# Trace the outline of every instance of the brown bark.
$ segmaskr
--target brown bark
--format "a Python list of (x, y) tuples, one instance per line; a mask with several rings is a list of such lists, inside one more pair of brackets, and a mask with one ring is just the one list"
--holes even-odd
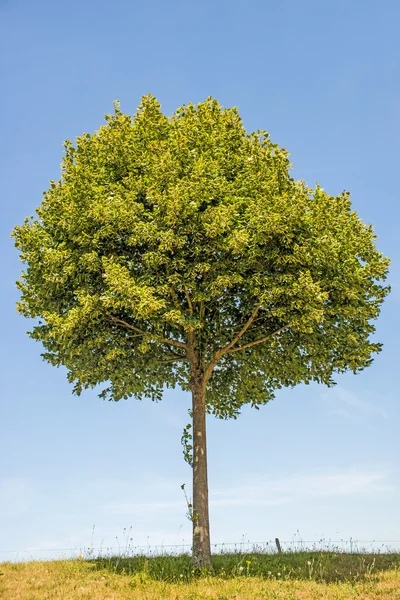
[(203, 375), (193, 377), (192, 384), (193, 438), (193, 510), (192, 516), (193, 524), (193, 550), (192, 559), (194, 567), (206, 568), (211, 569), (211, 558), (209, 516), (207, 461), (206, 430), (206, 387)]

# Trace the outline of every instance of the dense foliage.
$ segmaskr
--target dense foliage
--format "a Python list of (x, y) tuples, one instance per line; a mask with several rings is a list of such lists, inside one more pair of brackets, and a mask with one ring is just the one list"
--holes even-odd
[(352, 209), (348, 192), (334, 198), (318, 187), (314, 190), (290, 177), (288, 153), (272, 142), (265, 131), (247, 134), (236, 108), (224, 109), (214, 100), (181, 107), (168, 119), (153, 96), (144, 97), (134, 118), (121, 113), (118, 104), (99, 131), (78, 137), (75, 144), (66, 141), (61, 180), (52, 183), (34, 217), (12, 232), (27, 268), (18, 285), (22, 295), (18, 310), (37, 321), (31, 335), (45, 346), (44, 358), (54, 365), (65, 365), (76, 392), (105, 383), (101, 396), (115, 400), (133, 396), (160, 399), (164, 385), (189, 389), (194, 354), (207, 376), (207, 409), (219, 417), (235, 416), (245, 402), (257, 407), (271, 399), (277, 388), (315, 381), (332, 385), (334, 372), (358, 371), (369, 365), (381, 346), (370, 338), (387, 288), (381, 283), (387, 275), (388, 261), (376, 250), (372, 228), (364, 224)]

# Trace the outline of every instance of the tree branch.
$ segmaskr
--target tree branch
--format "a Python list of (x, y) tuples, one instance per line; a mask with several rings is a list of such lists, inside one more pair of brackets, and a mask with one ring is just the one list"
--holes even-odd
[[(142, 335), (152, 335), (151, 332), (147, 332), (130, 324), (127, 322), (119, 318), (109, 314), (107, 315), (110, 319), (126, 327)], [(181, 348), (187, 350), (187, 345), (183, 342), (177, 340), (173, 340), (166, 338), (162, 338), (160, 341), (167, 344)]]
[(173, 340), (166, 338), (165, 338), (161, 340), (161, 341), (167, 344), (169, 344), (177, 347), (182, 348), (186, 350), (187, 346), (187, 344), (183, 342), (181, 342), (177, 340)]
[(119, 318), (109, 314), (106, 315), (112, 320), (142, 335), (146, 335), (146, 331), (142, 330), (141, 329), (134, 326)]
[[(169, 284), (170, 294), (174, 305), (176, 310), (180, 312), (181, 312), (181, 307), (176, 291), (174, 287), (170, 282)], [(166, 269), (166, 273), (168, 277), (168, 282), (169, 280), (170, 272), (167, 265)], [(177, 326), (183, 331), (185, 330), (184, 329), (181, 325)]]
[(190, 296), (186, 287), (184, 287), (186, 297), (189, 309), (189, 312), (190, 316), (193, 316), (193, 305)]
[(175, 290), (173, 286), (171, 284), (170, 287), (170, 291), (173, 302), (174, 305), (176, 309), (180, 311), (181, 309), (177, 295)]
[(186, 355), (182, 355), (176, 352), (175, 352), (169, 348), (167, 350), (171, 358), (178, 359), (187, 359), (187, 357)]
[[(254, 341), (250, 342), (239, 347), (233, 348), (233, 341), (229, 344), (222, 350), (225, 350), (229, 345), (230, 349), (227, 350), (222, 354), (217, 351), (214, 355), (213, 358), (207, 366), (205, 370), (205, 382), (207, 383), (212, 374), (213, 371), (219, 360), (224, 354), (228, 354), (249, 348), (262, 343), (290, 327), (290, 323), (269, 334), (269, 335)], [(250, 317), (249, 321), (245, 324), (246, 330), (250, 326)], [(253, 315), (257, 314), (254, 308)], [(240, 333), (242, 332), (244, 328), (243, 327)]]
[(262, 343), (290, 327), (290, 323), (280, 328), (274, 332), (265, 337), (243, 345), (239, 347), (234, 348), (228, 351), (231, 355), (231, 353), (246, 349)]
[(188, 358), (184, 357), (181, 357), (177, 358), (171, 358), (163, 359), (159, 362), (164, 363), (168, 363), (182, 361), (188, 361)]
[(260, 308), (260, 305), (257, 305), (253, 310), (249, 319), (235, 336), (232, 341), (223, 348), (217, 351), (216, 354), (219, 358), (230, 351), (230, 350), (239, 340), (244, 334), (253, 322)]
[(217, 364), (219, 360), (222, 356), (230, 351), (230, 350), (238, 341), (244, 334), (253, 322), (260, 308), (260, 305), (257, 305), (253, 310), (248, 320), (242, 327), (230, 343), (228, 343), (225, 347), (221, 348), (215, 352), (211, 360), (207, 366), (205, 370), (205, 379), (206, 383), (210, 378), (214, 368)]

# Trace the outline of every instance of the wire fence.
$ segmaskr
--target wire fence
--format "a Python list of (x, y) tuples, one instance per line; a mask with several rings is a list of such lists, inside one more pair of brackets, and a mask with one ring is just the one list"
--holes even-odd
[[(329, 539), (311, 540), (294, 539), (290, 540), (248, 541), (217, 543), (211, 545), (213, 554), (232, 553), (260, 553), (295, 552), (307, 551), (315, 552), (360, 553), (364, 554), (377, 553), (400, 553), (400, 541), (390, 540), (333, 540)], [(69, 558), (92, 558), (112, 556), (128, 557), (141, 555), (150, 557), (155, 556), (191, 554), (191, 544), (183, 542), (179, 544), (136, 545), (130, 540), (124, 544), (112, 545), (103, 544), (99, 546), (90, 545), (56, 548), (42, 548), (33, 546), (23, 549), (0, 549), (0, 562), (12, 560), (44, 560), (58, 558), (64, 559)]]

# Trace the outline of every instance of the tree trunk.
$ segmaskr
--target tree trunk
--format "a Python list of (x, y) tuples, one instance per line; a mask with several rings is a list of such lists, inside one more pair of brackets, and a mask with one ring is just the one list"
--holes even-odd
[(206, 568), (211, 569), (211, 556), (209, 522), (208, 480), (207, 471), (206, 423), (206, 394), (205, 385), (203, 378), (199, 378), (192, 384), (193, 438), (193, 510), (192, 516), (193, 524), (193, 550), (192, 559), (194, 567)]

